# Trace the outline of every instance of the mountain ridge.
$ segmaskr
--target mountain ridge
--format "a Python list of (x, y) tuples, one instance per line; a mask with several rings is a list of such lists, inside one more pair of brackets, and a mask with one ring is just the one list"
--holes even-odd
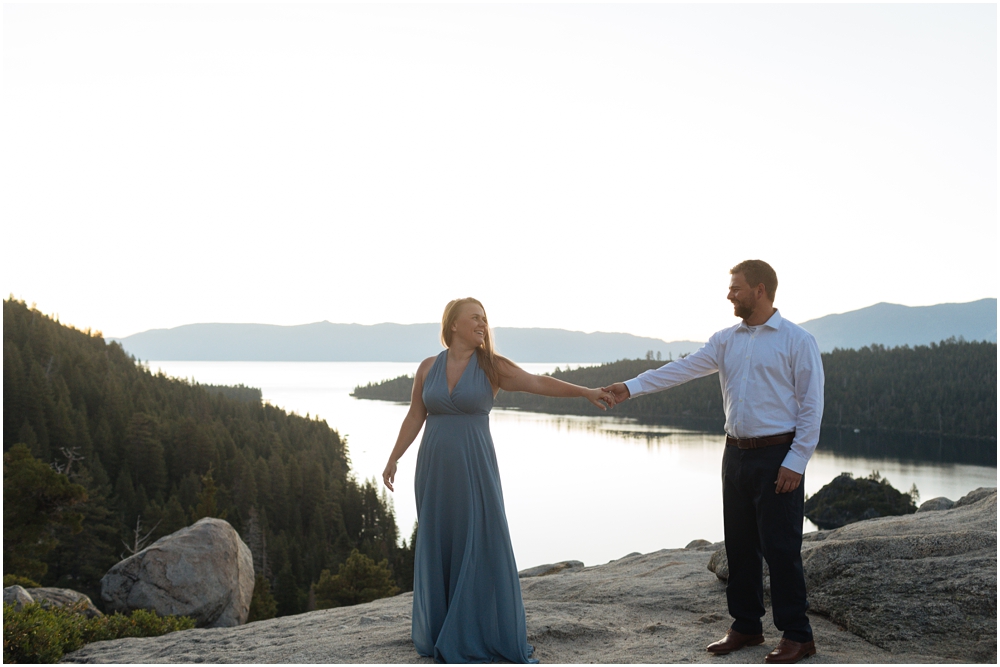
[(914, 307), (882, 302), (857, 310), (827, 315), (800, 324), (816, 337), (822, 351), (831, 351), (836, 347), (847, 349), (858, 349), (875, 343), (888, 347), (924, 345), (954, 337), (973, 341), (982, 340), (997, 342), (997, 300), (993, 297), (964, 303), (949, 303)]
[[(324, 321), (298, 325), (199, 323), (164, 329), (154, 329), (121, 338), (108, 338), (120, 343), (128, 353), (145, 360), (234, 361), (418, 361), (440, 351), (438, 323), (400, 324), (390, 322), (370, 325)], [(861, 309), (824, 316), (799, 324), (815, 336), (822, 352), (838, 349), (857, 349), (877, 343), (887, 347), (925, 345), (953, 337), (996, 342), (996, 298), (990, 298), (964, 303), (950, 303), (913, 307), (881, 302)], [(499, 327), (494, 330), (498, 350), (518, 362), (557, 362), (600, 363), (625, 358), (642, 358), (650, 351), (666, 360), (696, 351), (704, 342), (665, 340), (619, 332), (584, 332), (542, 327), (525, 328)]]

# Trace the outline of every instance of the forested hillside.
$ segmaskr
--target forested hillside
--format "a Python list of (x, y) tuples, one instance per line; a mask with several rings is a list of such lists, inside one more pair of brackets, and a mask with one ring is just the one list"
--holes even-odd
[[(995, 441), (997, 430), (997, 343), (948, 340), (928, 346), (887, 348), (878, 345), (857, 350), (836, 350), (822, 355), (826, 379), (823, 426), (891, 432), (937, 434)], [(631, 400), (613, 408), (613, 415), (670, 423), (719, 431), (725, 424), (718, 376), (714, 374), (665, 391)], [(570, 370), (556, 370), (552, 376), (572, 383), (595, 387), (629, 379), (648, 369), (659, 367), (664, 362), (647, 359), (621, 361)], [(521, 393), (499, 392), (495, 406), (550, 413), (594, 415), (598, 412), (584, 399), (556, 399)], [(355, 397), (408, 402), (413, 378), (403, 377), (354, 389)]]
[(4, 349), (5, 553), (16, 548), (17, 515), (7, 511), (6, 498), (17, 497), (17, 484), (28, 484), (27, 473), (9, 479), (6, 453), (17, 443), (27, 443), (32, 455), (85, 489), (87, 499), (74, 505), (73, 511), (82, 515), (82, 532), (55, 524), (46, 529), (57, 545), (20, 572), (9, 572), (6, 557), (3, 572), (41, 578), (41, 584), (74, 588), (99, 601), (99, 581), (108, 568), (134, 549), (208, 515), (227, 519), (253, 550), (256, 571), (268, 580), (280, 615), (305, 611), (310, 584), (319, 581), (324, 568), (336, 572), (354, 548), (376, 561), (387, 559), (399, 587), (412, 588), (412, 550), (397, 546), (398, 529), (384, 493), (373, 483), (353, 480), (346, 443), (324, 420), (293, 415), (261, 402), (259, 389), (207, 387), (149, 372), (114, 343), (107, 345), (99, 332), (81, 331), (63, 325), (17, 300), (4, 300)]

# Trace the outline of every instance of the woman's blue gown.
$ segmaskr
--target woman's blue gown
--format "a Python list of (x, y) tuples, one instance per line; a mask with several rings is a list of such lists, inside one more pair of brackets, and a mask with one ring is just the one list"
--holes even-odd
[(534, 649), (527, 642), (525, 611), (507, 523), (497, 463), (489, 426), (489, 413), (494, 402), (491, 384), (474, 355), (450, 395), (446, 377), (447, 349), (437, 357), (425, 381), (422, 397), (428, 412), (416, 465), (415, 488), (418, 522), (415, 556), (412, 639), (419, 654), (445, 663), (510, 661), (514, 663), (537, 662), (529, 659)]

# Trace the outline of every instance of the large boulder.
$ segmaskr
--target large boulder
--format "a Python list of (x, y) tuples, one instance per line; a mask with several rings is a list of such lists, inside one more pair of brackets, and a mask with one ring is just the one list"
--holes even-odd
[(205, 517), (193, 525), (165, 537), (112, 567), (101, 581), (101, 595), (108, 610), (126, 613), (136, 609), (150, 609), (161, 615), (180, 615), (192, 617), (199, 627), (229, 627), (246, 623), (254, 585), (254, 573), (251, 551), (227, 521)]
[(996, 662), (997, 594), (997, 502), (996, 488), (973, 491), (975, 501), (952, 509), (923, 512), (909, 516), (887, 517), (854, 523), (832, 531), (821, 531), (816, 538), (803, 544), (803, 561), (811, 611), (821, 613), (873, 644), (894, 652), (905, 652), (917, 645), (929, 661)]

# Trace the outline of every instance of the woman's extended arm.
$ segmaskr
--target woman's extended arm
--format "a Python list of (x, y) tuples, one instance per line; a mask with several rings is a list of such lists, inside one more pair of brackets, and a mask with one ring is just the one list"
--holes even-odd
[(427, 417), (427, 411), (422, 399), (422, 390), (424, 381), (428, 372), (434, 361), (433, 357), (425, 360), (418, 368), (411, 392), (411, 401), (409, 410), (402, 423), (396, 442), (383, 473), (383, 482), (390, 490), (394, 492), (393, 483), (397, 468), (397, 462), (412, 443), (420, 431)]
[(501, 374), (500, 388), (506, 391), (518, 391), (553, 397), (584, 397), (596, 406), (603, 410), (614, 405), (614, 399), (612, 394), (602, 389), (593, 389), (565, 382), (549, 376), (535, 375), (529, 373), (504, 359), (501, 363), (503, 367)]

